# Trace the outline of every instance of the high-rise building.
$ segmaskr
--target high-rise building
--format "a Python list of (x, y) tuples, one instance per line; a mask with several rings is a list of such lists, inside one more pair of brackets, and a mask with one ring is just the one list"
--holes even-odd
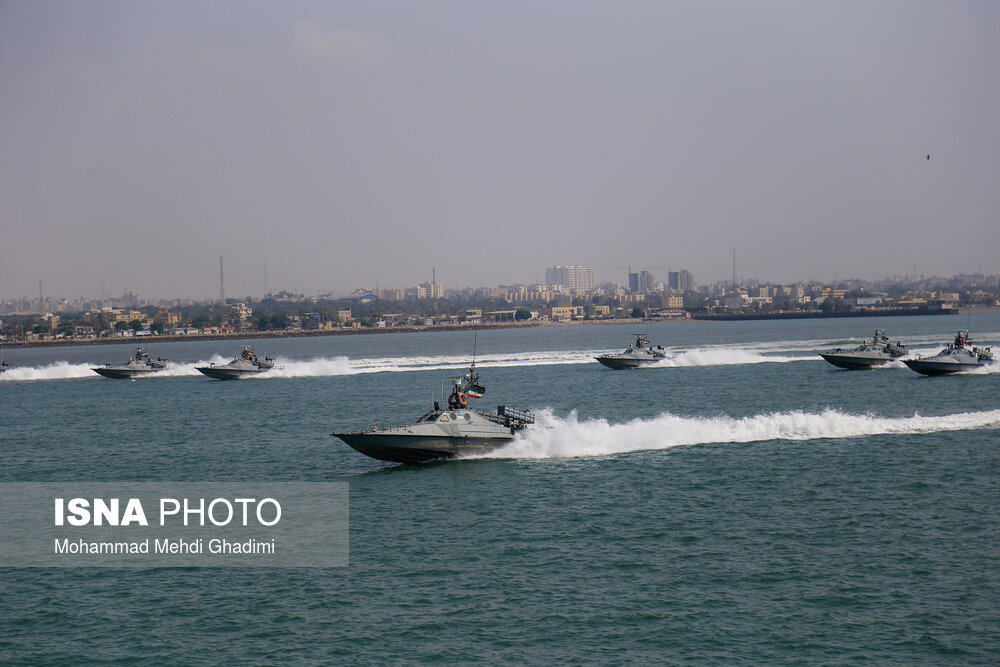
[(546, 269), (546, 285), (560, 285), (569, 289), (576, 290), (592, 290), (594, 287), (594, 272), (591, 267), (575, 266), (555, 266), (550, 268)]
[(682, 291), (692, 291), (696, 289), (696, 285), (694, 277), (688, 270), (681, 270), (676, 272), (672, 271), (668, 273), (668, 286), (672, 289)]
[(443, 285), (435, 280), (430, 282), (419, 284), (426, 292), (426, 298), (433, 299), (440, 299), (444, 297)]
[(629, 284), (630, 290), (634, 293), (644, 293), (653, 291), (655, 283), (655, 279), (652, 273), (645, 270), (634, 273), (629, 273)]

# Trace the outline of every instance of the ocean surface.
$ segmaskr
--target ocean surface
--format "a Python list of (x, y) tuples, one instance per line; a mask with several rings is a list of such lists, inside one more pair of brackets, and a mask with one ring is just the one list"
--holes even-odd
[[(386, 663), (887, 665), (1000, 664), (1000, 372), (925, 378), (899, 364), (876, 371), (842, 371), (826, 363), (816, 353), (869, 337), (876, 326), (926, 355), (940, 350), (956, 328), (969, 328), (977, 344), (1000, 346), (1000, 312), (947, 316), (747, 322), (689, 322), (279, 339), (255, 342), (284, 368), (268, 376), (231, 383), (211, 380), (193, 370), (198, 363), (225, 361), (239, 351), (240, 341), (164, 343), (149, 348), (177, 365), (162, 376), (128, 381), (101, 379), (90, 366), (126, 360), (132, 345), (3, 349), (11, 370), (0, 376), (0, 482), (163, 481), (347, 481), (350, 486), (350, 566), (341, 568), (1, 569), (0, 662), (28, 664), (382, 664)], [(512, 445), (486, 458), (407, 466), (367, 459), (330, 435), (331, 431), (408, 422), (429, 409), (448, 379), (467, 366), (473, 355), (488, 393), (474, 405), (492, 411), (499, 402), (536, 411), (539, 421)], [(676, 356), (657, 367), (631, 371), (606, 370), (592, 356), (626, 348), (638, 327)]]

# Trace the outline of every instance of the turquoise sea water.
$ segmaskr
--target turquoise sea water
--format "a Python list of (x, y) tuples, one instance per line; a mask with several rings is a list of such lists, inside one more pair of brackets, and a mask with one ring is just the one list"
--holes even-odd
[(211, 381), (192, 370), (198, 362), (221, 361), (237, 352), (239, 343), (196, 342), (155, 345), (150, 352), (178, 362), (171, 375), (128, 382), (101, 379), (88, 368), (128, 357), (129, 345), (3, 351), (13, 369), (0, 378), (0, 481), (345, 481), (350, 483), (350, 566), (330, 569), (3, 569), (0, 599), (0, 661), (34, 664), (211, 664), (471, 662), (529, 664), (998, 664), (1000, 654), (1000, 372), (924, 378), (902, 366), (872, 371), (841, 371), (819, 359), (817, 352), (870, 336), (874, 326), (926, 353), (936, 352), (956, 328), (970, 326), (975, 341), (1000, 348), (1000, 313), (957, 316), (755, 322), (688, 322), (648, 325), (646, 333), (676, 356), (662, 367), (623, 372), (602, 368), (591, 356), (626, 347), (636, 329), (628, 326), (579, 326), (479, 332), (476, 357), (487, 392), (479, 407), (504, 403), (535, 410), (540, 422), (514, 445), (485, 459), (403, 466), (369, 459), (329, 436), (330, 431), (409, 421), (428, 409), (448, 376), (460, 372), (473, 352), (472, 331), (269, 340), (256, 345), (285, 367), (271, 377), (235, 382)]

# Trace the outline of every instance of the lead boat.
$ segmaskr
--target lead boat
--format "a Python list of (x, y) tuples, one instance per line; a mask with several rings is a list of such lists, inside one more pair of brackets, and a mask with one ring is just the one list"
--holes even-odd
[(105, 377), (116, 379), (131, 379), (136, 377), (147, 376), (166, 369), (167, 363), (163, 358), (152, 359), (143, 348), (137, 348), (135, 354), (130, 356), (127, 362), (117, 365), (107, 364), (103, 367), (92, 368), (93, 371)]
[(858, 347), (850, 351), (837, 348), (832, 353), (820, 353), (820, 356), (830, 363), (841, 368), (850, 369), (870, 368), (885, 365), (908, 354), (907, 348), (900, 341), (890, 342), (883, 329), (876, 329), (872, 341), (865, 341)]
[(654, 364), (664, 359), (668, 358), (662, 346), (652, 347), (649, 340), (642, 334), (636, 334), (636, 341), (621, 353), (600, 355), (594, 358), (605, 366), (614, 369), (631, 369)]
[(973, 340), (968, 339), (968, 330), (957, 330), (955, 340), (935, 356), (903, 361), (909, 368), (922, 374), (931, 376), (957, 373), (985, 367), (996, 363), (990, 347), (972, 347)]
[(387, 428), (371, 427), (366, 430), (331, 434), (361, 453), (380, 460), (403, 463), (415, 463), (488, 453), (511, 443), (516, 433), (535, 422), (532, 413), (502, 405), (498, 407), (495, 415), (468, 407), (469, 398), (481, 398), (486, 389), (479, 384), (479, 377), (473, 361), (467, 374), (452, 378), (453, 385), (446, 409), (442, 409), (436, 401), (432, 410), (423, 415), (412, 424)]
[(244, 346), (243, 351), (227, 364), (211, 364), (206, 367), (196, 367), (198, 371), (209, 377), (222, 380), (238, 379), (263, 373), (274, 369), (274, 361), (266, 356), (261, 360), (254, 352), (252, 346)]

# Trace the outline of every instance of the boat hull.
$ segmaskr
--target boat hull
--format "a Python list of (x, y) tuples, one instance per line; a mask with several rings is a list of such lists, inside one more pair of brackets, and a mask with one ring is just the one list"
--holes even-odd
[(211, 378), (222, 380), (235, 380), (258, 375), (271, 369), (258, 369), (254, 370), (229, 368), (222, 366), (218, 367), (197, 367), (196, 370)]
[(984, 367), (987, 364), (981, 363), (966, 363), (946, 362), (926, 360), (907, 360), (903, 362), (911, 369), (919, 373), (930, 376), (939, 376), (971, 371)]
[(468, 456), (480, 455), (494, 451), (512, 442), (514, 437), (463, 437), (431, 436), (370, 432), (358, 433), (333, 433), (332, 435), (340, 439), (357, 451), (370, 457), (385, 461), (410, 464)]
[(598, 362), (607, 367), (618, 370), (627, 369), (632, 369), (654, 365), (663, 359), (648, 359), (623, 358), (607, 356), (595, 357)]
[(155, 368), (126, 368), (104, 367), (102, 368), (93, 368), (92, 370), (102, 376), (113, 379), (132, 379), (138, 377), (145, 377), (163, 370)]
[(864, 356), (849, 354), (825, 353), (821, 353), (820, 356), (829, 363), (840, 368), (849, 369), (868, 369), (887, 365), (896, 359), (889, 356)]

